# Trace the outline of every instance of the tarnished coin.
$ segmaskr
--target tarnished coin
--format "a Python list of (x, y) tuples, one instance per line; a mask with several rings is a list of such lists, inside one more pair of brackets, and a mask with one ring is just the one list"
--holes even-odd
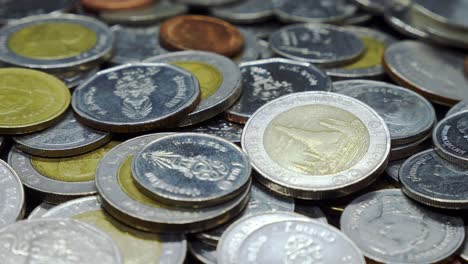
[(199, 261), (204, 264), (216, 264), (217, 262), (217, 254), (216, 247), (208, 245), (202, 242), (195, 240), (188, 242), (188, 249), (191, 254)]
[(195, 6), (208, 7), (216, 6), (220, 5), (224, 5), (232, 3), (237, 1), (239, 0), (176, 0), (176, 2)]
[(8, 156), (8, 162), (17, 172), (23, 184), (27, 187), (38, 192), (44, 196), (44, 201), (49, 203), (56, 204), (71, 199), (96, 193), (96, 189), (94, 180), (97, 165), (101, 158), (112, 148), (118, 144), (118, 142), (112, 141), (100, 148), (91, 152), (77, 156), (66, 158), (43, 158), (28, 155), (13, 147)]
[(101, 161), (96, 172), (96, 184), (101, 198), (100, 201), (106, 211), (116, 218), (123, 222), (140, 230), (156, 232), (176, 232), (180, 233), (197, 232), (215, 227), (228, 221), (242, 211), (248, 202), (250, 186), (237, 197), (223, 204), (211, 207), (195, 209), (194, 208), (188, 209), (173, 207), (167, 207), (149, 198), (139, 191), (131, 174), (131, 165), (133, 156), (142, 148), (153, 141), (168, 135), (169, 134), (152, 134), (135, 138), (127, 141), (121, 144), (109, 152)]
[(68, 11), (72, 9), (75, 2), (75, 0), (43, 0), (39, 1), (33, 0), (0, 0), (0, 24), (5, 24), (14, 20), (19, 19), (30, 16), (35, 15), (45, 14), (55, 12), (64, 12)]
[(88, 69), (84, 71), (77, 71), (65, 72), (61, 73), (59, 72), (55, 72), (52, 74), (64, 82), (67, 87), (71, 89), (76, 87), (80, 85), (93, 76), (99, 71), (99, 67), (93, 67), (95, 68)]
[(385, 170), (386, 175), (387, 175), (393, 180), (396, 182), (399, 182), (399, 171), (402, 165), (406, 160), (404, 159), (399, 159), (401, 160), (397, 160), (389, 162), (388, 165)]
[(43, 202), (40, 204), (29, 214), (27, 219), (36, 219), (40, 218), (47, 212), (52, 208), (56, 206), (56, 205), (51, 204)]
[(429, 139), (431, 138), (431, 134), (429, 133), (424, 137), (416, 141), (401, 145), (392, 145), (392, 147), (390, 153), (390, 161), (393, 161), (403, 159), (411, 156), (419, 152), (427, 149), (431, 147), (431, 143)]
[(242, 94), (240, 98), (232, 107), (225, 111), (225, 117), (230, 121), (243, 124), (250, 118), (250, 116), (262, 106), (271, 101), (287, 94), (308, 91), (330, 91), (332, 84), (328, 76), (321, 70), (309, 63), (301, 62), (278, 58), (254, 61), (240, 64), (240, 68), (242, 75)]
[(459, 101), (468, 97), (468, 81), (463, 72), (463, 60), (464, 56), (453, 51), (427, 45), (421, 42), (411, 41), (402, 41), (392, 45), (386, 50), (384, 58), (384, 65), (388, 74), (398, 83), (404, 86), (412, 89), (434, 102), (445, 105), (452, 105)]
[(131, 169), (133, 178), (140, 190), (148, 196), (160, 202), (170, 206), (191, 207), (208, 207), (224, 203), (242, 193), (249, 184), (250, 180), (251, 168), (248, 157), (243, 153), (241, 149), (232, 143), (220, 138), (211, 135), (192, 133), (178, 133), (153, 141), (138, 152), (133, 159)]
[(242, 146), (251, 159), (252, 165), (259, 174), (258, 179), (271, 190), (290, 196), (305, 199), (313, 199), (336, 198), (359, 190), (369, 185), (386, 166), (390, 150), (390, 137), (388, 129), (384, 121), (377, 113), (364, 103), (350, 97), (326, 92), (305, 92), (283, 96), (267, 104), (261, 108), (250, 118), (245, 127), (242, 140)]
[(450, 161), (468, 168), (468, 112), (463, 112), (452, 115), (440, 121), (434, 130), (432, 136), (436, 152), (444, 158)]
[(61, 72), (62, 71), (79, 70), (94, 66), (109, 56), (113, 47), (113, 36), (111, 31), (106, 25), (99, 21), (90, 17), (68, 14), (60, 15), (45, 15), (29, 17), (19, 20), (0, 29), (0, 61), (12, 65), (49, 71)]
[(46, 130), (31, 134), (15, 137), (13, 138), (17, 146), (17, 148), (31, 155), (47, 157), (63, 157), (79, 155), (91, 151), (100, 147), (110, 141), (111, 134), (91, 129), (79, 123), (74, 116), (73, 111), (69, 110), (64, 118), (58, 123)]
[(221, 113), (233, 104), (239, 97), (242, 91), (241, 82), (241, 73), (238, 66), (229, 59), (223, 56), (208, 52), (192, 51), (187, 51), (183, 52), (176, 52), (151, 58), (146, 61), (153, 62), (169, 63), (184, 69), (193, 74), (198, 80), (201, 92), (201, 100), (198, 106), (194, 110), (173, 126), (186, 126), (195, 124), (209, 119)]
[(183, 264), (185, 257), (187, 248), (187, 244), (185, 238), (182, 234), (162, 235), (140, 231), (119, 222), (102, 210), (101, 206), (95, 196), (92, 196), (73, 200), (57, 206), (45, 213), (41, 218), (69, 218), (76, 219), (96, 227), (111, 237), (114, 241), (121, 252), (123, 263), (142, 264)]
[(301, 24), (284, 27), (272, 34), (270, 38), (270, 44), (274, 52), (281, 56), (296, 60), (310, 62), (325, 67), (340, 66), (355, 61), (364, 53), (365, 49), (363, 42), (354, 34), (344, 29), (329, 25), (319, 24)]
[[(74, 263), (78, 261), (81, 264), (118, 264), (122, 263), (120, 252), (112, 239), (101, 231), (91, 226), (75, 220), (51, 219), (37, 219), (21, 221), (6, 227), (0, 230), (0, 255), (4, 264), (52, 263)], [(17, 242), (21, 242), (21, 249), (18, 249)]]
[(269, 19), (274, 15), (273, 10), (273, 5), (271, 0), (242, 0), (231, 4), (212, 8), (210, 9), (210, 13), (215, 16), (228, 21), (235, 23), (246, 23), (248, 24), (253, 23), (262, 22)]
[(22, 218), (24, 211), (25, 196), (22, 183), (21, 183), (20, 179), (16, 173), (8, 164), (1, 160), (0, 161), (0, 225), (0, 229), (4, 227), (13, 223)]
[(454, 254), (460, 247), (464, 239), (464, 228), (462, 219), (432, 211), (413, 202), (397, 189), (390, 189), (365, 194), (353, 201), (344, 211), (341, 218), (341, 230), (355, 242), (367, 258), (382, 263), (435, 263), (443, 261)]
[(171, 65), (154, 63), (140, 63), (136, 64), (128, 64), (102, 71), (76, 89), (73, 94), (72, 105), (78, 119), (85, 124), (96, 129), (113, 132), (141, 132), (169, 125), (184, 117), (198, 104), (200, 93), (198, 82), (195, 77), (187, 71)]
[(153, 3), (155, 1), (153, 0), (80, 0), (81, 6), (82, 4), (85, 8), (97, 11), (104, 10), (121, 10), (138, 8), (147, 6)]
[(363, 85), (379, 85), (386, 84), (385, 82), (375, 81), (363, 79), (357, 79), (355, 80), (346, 80), (333, 82), (332, 89), (331, 91), (334, 92), (339, 93), (343, 90), (348, 88)]
[(36, 132), (47, 128), (58, 122), (62, 118), (70, 103), (70, 92), (63, 82), (56, 78), (48, 74), (39, 71), (17, 68), (2, 68), (0, 71), (0, 96), (3, 102), (0, 107), (0, 134), (22, 134)]
[(465, 100), (461, 101), (455, 105), (447, 112), (446, 117), (456, 114), (460, 112), (467, 111), (468, 109), (468, 100)]
[(215, 118), (200, 124), (193, 126), (185, 128), (183, 132), (189, 132), (209, 134), (220, 137), (233, 143), (240, 144), (243, 130), (243, 126), (239, 125), (240, 124), (233, 123), (221, 117), (215, 117)]

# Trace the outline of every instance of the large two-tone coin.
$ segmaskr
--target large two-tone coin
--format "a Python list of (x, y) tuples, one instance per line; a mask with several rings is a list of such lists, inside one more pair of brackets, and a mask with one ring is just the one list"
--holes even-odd
[(458, 164), (465, 167), (468, 167), (468, 112), (464, 112), (458, 113), (447, 117), (438, 123), (438, 124), (434, 130), (432, 136), (436, 152), (447, 160)]
[(326, 92), (305, 92), (284, 96), (269, 103), (257, 111), (246, 124), (243, 135), (242, 146), (251, 159), (252, 165), (259, 173), (258, 179), (266, 186), (272, 190), (289, 196), (306, 199), (313, 199), (334, 198), (354, 192), (368, 186), (386, 166), (390, 150), (390, 137), (388, 128), (384, 121), (377, 113), (364, 103), (350, 97)]
[(65, 12), (71, 10), (73, 7), (75, 0), (44, 0), (40, 1), (30, 0), (0, 0), (0, 24), (5, 24), (11, 22), (15, 20), (34, 15), (45, 14), (55, 12)]
[(210, 11), (211, 14), (222, 19), (235, 23), (248, 23), (246, 24), (261, 22), (268, 20), (274, 15), (273, 10), (273, 5), (271, 0), (251, 0), (247, 1), (240, 1), (227, 5), (211, 8)]
[(25, 197), (22, 183), (21, 183), (20, 179), (16, 173), (8, 164), (3, 161), (0, 161), (0, 229), (8, 225), (13, 223), (23, 217), (24, 209)]

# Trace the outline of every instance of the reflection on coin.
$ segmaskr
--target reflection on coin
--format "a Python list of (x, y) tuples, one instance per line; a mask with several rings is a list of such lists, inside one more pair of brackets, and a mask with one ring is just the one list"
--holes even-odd
[(390, 137), (388, 129), (383, 119), (373, 110), (362, 102), (347, 96), (325, 92), (306, 92), (283, 96), (269, 103), (258, 110), (249, 120), (245, 126), (242, 143), (242, 147), (250, 157), (253, 167), (261, 174), (258, 178), (263, 184), (272, 190), (286, 195), (304, 199), (313, 199), (336, 198), (359, 190), (370, 184), (385, 167), (390, 150)]
[(13, 223), (19, 219), (23, 217), (24, 209), (25, 197), (22, 183), (21, 183), (20, 179), (16, 173), (8, 164), (1, 160), (0, 161), (0, 225), (0, 229), (8, 225)]
[(229, 4), (237, 1), (239, 0), (176, 0), (176, 2), (196, 6), (209, 7)]
[(211, 246), (199, 241), (195, 240), (189, 242), (188, 247), (189, 252), (199, 261), (204, 264), (216, 264), (217, 262), (217, 254), (216, 247)]
[(271, 0), (250, 0), (248, 1), (243, 1), (235, 2), (231, 4), (213, 8), (210, 9), (211, 14), (222, 19), (235, 23), (246, 23), (248, 24), (253, 23), (262, 22), (269, 19), (273, 16), (273, 6)]
[(461, 218), (441, 214), (420, 206), (413, 202), (397, 189), (391, 189), (368, 193), (354, 200), (343, 212), (341, 220), (341, 230), (355, 242), (367, 258), (384, 263), (435, 263), (445, 260), (459, 249), (464, 239), (464, 226)]
[(285, 22), (296, 22), (319, 23), (335, 23), (343, 20), (353, 15), (357, 11), (357, 7), (345, 0), (331, 0), (313, 1), (291, 0), (273, 0), (275, 15), (281, 20)]
[(78, 122), (74, 116), (73, 111), (69, 110), (64, 118), (58, 123), (46, 130), (22, 136), (15, 137), (13, 138), (17, 145), (18, 149), (35, 156), (52, 157), (62, 157), (79, 155), (98, 148), (111, 140), (111, 135), (107, 133), (88, 128)]
[(284, 59), (274, 58), (275, 59), (261, 60), (241, 64), (240, 67), (242, 75), (242, 94), (240, 98), (232, 107), (225, 111), (225, 116), (230, 121), (243, 124), (250, 118), (250, 116), (262, 106), (271, 101), (284, 95), (294, 93), (308, 91), (329, 91), (331, 88), (331, 81), (324, 72), (311, 64)]
[(93, 76), (99, 71), (99, 67), (93, 67), (95, 68), (88, 69), (84, 71), (76, 71), (61, 73), (53, 73), (56, 77), (63, 81), (68, 88), (74, 88), (80, 85)]
[(437, 153), (447, 160), (461, 165), (467, 168), (468, 156), (468, 112), (461, 112), (447, 117), (439, 122), (433, 132), (433, 140)]
[(348, 88), (363, 85), (380, 85), (385, 84), (384, 82), (374, 81), (363, 79), (358, 79), (356, 80), (346, 80), (333, 82), (332, 89), (331, 91), (334, 92), (339, 93), (343, 90)]
[(385, 170), (386, 175), (390, 176), (390, 178), (396, 182), (399, 182), (399, 171), (402, 165), (406, 160), (404, 159), (399, 159), (401, 160), (390, 161), (386, 169)]
[(453, 115), (460, 112), (467, 111), (468, 109), (468, 100), (465, 100), (461, 101), (455, 105), (447, 112), (446, 117)]
[(40, 218), (47, 212), (52, 208), (56, 206), (56, 205), (51, 204), (43, 202), (40, 204), (29, 214), (27, 219), (36, 219)]
[(1, 1), (0, 14), (0, 24), (5, 24), (14, 20), (34, 15), (45, 14), (55, 12), (65, 12), (71, 10), (75, 1), (76, 0), (43, 0), (39, 1), (33, 0), (16, 0), (12, 1), (6, 0)]
[(140, 63), (136, 64), (128, 64), (102, 71), (75, 90), (73, 95), (72, 102), (73, 109), (78, 115), (78, 119), (88, 126), (105, 131), (126, 133), (131, 132), (140, 132), (168, 125), (182, 118), (196, 106), (199, 100), (200, 92), (199, 86), (195, 76), (184, 70), (174, 66), (155, 63)]
[(301, 24), (284, 27), (272, 34), (270, 38), (270, 43), (273, 50), (277, 54), (291, 59), (313, 63), (325, 67), (340, 66), (357, 60), (364, 52), (364, 44), (355, 34), (351, 33), (344, 29), (329, 25), (311, 24)]
[(190, 127), (186, 127), (183, 131), (188, 132), (200, 133), (209, 134), (220, 137), (233, 143), (237, 144), (241, 142), (241, 138), (243, 130), (243, 126), (232, 122), (228, 121), (221, 117), (215, 117), (215, 118), (207, 121)]
[[(120, 253), (113, 240), (101, 231), (91, 226), (75, 220), (49, 219), (23, 220), (0, 230), (0, 239), (1, 243), (0, 252), (4, 264), (50, 263), (59, 263), (64, 261), (67, 263), (79, 261), (80, 264), (93, 264), (97, 263), (106, 264), (118, 264), (122, 263)], [(17, 244), (20, 240), (22, 245), (19, 253)]]

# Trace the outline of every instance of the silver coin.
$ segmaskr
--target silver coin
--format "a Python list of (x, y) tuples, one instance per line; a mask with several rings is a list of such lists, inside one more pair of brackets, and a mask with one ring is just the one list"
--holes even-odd
[(0, 225), (0, 229), (11, 224), (20, 219), (21, 219), (24, 213), (25, 196), (22, 183), (21, 183), (20, 179), (16, 173), (8, 164), (1, 160), (0, 161)]
[(240, 54), (234, 57), (233, 60), (238, 63), (242, 62), (246, 62), (256, 60), (259, 58), (262, 49), (259, 43), (258, 44), (259, 39), (252, 33), (250, 31), (242, 30), (241, 28), (240, 32), (242, 33), (244, 40), (244, 44), (243, 49)]
[(468, 109), (468, 100), (465, 100), (461, 101), (455, 105), (447, 112), (446, 117), (453, 115), (460, 112), (467, 111)]
[(187, 243), (183, 234), (167, 234), (163, 235), (144, 232), (122, 224), (104, 212), (95, 196), (92, 196), (73, 200), (57, 206), (45, 213), (41, 218), (71, 218), (94, 226), (110, 236), (115, 242), (121, 253), (122, 257), (124, 263), (143, 264), (155, 263), (166, 264), (180, 264), (184, 263), (187, 247)]
[(254, 112), (267, 103), (275, 99), (288, 94), (307, 91), (330, 91), (332, 84), (330, 78), (321, 70), (309, 63), (299, 62), (285, 59), (276, 58), (272, 59), (254, 61), (240, 64), (240, 68), (242, 75), (242, 94), (238, 101), (230, 108), (225, 111), (225, 117), (230, 121), (243, 124), (251, 117)]
[(281, 56), (296, 60), (310, 62), (325, 67), (340, 66), (355, 61), (363, 54), (365, 49), (364, 45), (358, 36), (344, 29), (329, 25), (311, 24), (301, 24), (284, 27), (272, 34), (270, 38), (270, 44), (274, 52)]
[(230, 4), (235, 2), (239, 0), (176, 0), (176, 3), (181, 3), (190, 5), (194, 6), (205, 7), (210, 7), (222, 5)]
[(237, 23), (246, 23), (248, 24), (253, 23), (262, 22), (269, 19), (273, 16), (273, 5), (271, 0), (242, 0), (242, 1), (231, 3), (233, 4), (212, 8), (210, 9), (210, 13), (215, 16), (230, 22)]
[(230, 226), (223, 235), (217, 247), (217, 260), (219, 264), (239, 264), (239, 251), (243, 242), (251, 233), (265, 225), (281, 221), (292, 220), (300, 220), (298, 219), (306, 220), (308, 218), (299, 214), (284, 212), (272, 212), (268, 213), (262, 213), (239, 219)]
[[(211, 72), (212, 76), (218, 76), (215, 78), (207, 78), (205, 70), (200, 72), (203, 83), (201, 87), (202, 93), (202, 98), (200, 104), (189, 114), (182, 120), (177, 123), (178, 126), (186, 126), (195, 124), (209, 119), (216, 116), (232, 105), (239, 97), (241, 93), (241, 74), (237, 65), (229, 59), (223, 56), (212, 53), (199, 51), (182, 51), (159, 56), (148, 59), (147, 62), (155, 62), (170, 63), (184, 67), (184, 66), (192, 68), (197, 65)], [(212, 86), (216, 86), (214, 92), (206, 90)]]
[(352, 16), (357, 10), (357, 6), (354, 5), (345, 0), (327, 0), (313, 1), (291, 0), (273, 0), (275, 14), (281, 21), (288, 22), (326, 23), (335, 23)]
[(306, 92), (283, 96), (269, 103), (261, 108), (250, 118), (245, 127), (242, 140), (242, 146), (251, 159), (252, 165), (259, 174), (258, 180), (273, 191), (303, 199), (315, 199), (336, 198), (359, 190), (369, 185), (386, 166), (390, 150), (390, 137), (388, 129), (384, 121), (377, 113), (364, 103), (350, 97), (328, 92)]
[(440, 22), (448, 25), (454, 27), (456, 27), (468, 30), (468, 2), (461, 0), (449, 1), (445, 3), (440, 1), (434, 0), (416, 0), (414, 6), (415, 9), (429, 17)]
[[(21, 221), (0, 230), (0, 255), (4, 264), (50, 263), (70, 263), (91, 264), (101, 263), (102, 264), (118, 264), (122, 263), (120, 253), (113, 240), (101, 231), (91, 226), (75, 220), (53, 219), (37, 219)], [(21, 243), (21, 249), (18, 248), (18, 243)]]
[(446, 159), (462, 166), (467, 167), (468, 157), (468, 112), (462, 112), (450, 116), (440, 121), (434, 130), (432, 137), (437, 153)]
[(264, 40), (258, 40), (258, 42), (260, 49), (260, 54), (259, 59), (270, 59), (275, 57), (275, 55), (273, 51), (270, 46), (269, 42)]
[(289, 220), (266, 225), (252, 232), (244, 241), (239, 251), (239, 263), (253, 264), (257, 263), (261, 264), (278, 263), (282, 260), (286, 262), (305, 263), (334, 263), (365, 264), (366, 262), (358, 247), (347, 237), (337, 229), (330, 225), (315, 221), (299, 220)]
[(295, 207), (295, 212), (324, 223), (328, 223), (328, 221), (324, 213), (320, 208), (320, 207), (308, 204), (302, 203), (298, 203)]
[(140, 190), (148, 196), (160, 202), (171, 206), (190, 207), (208, 207), (224, 203), (243, 193), (250, 180), (251, 168), (248, 157), (243, 153), (241, 149), (232, 143), (212, 135), (192, 133), (178, 133), (153, 141), (138, 152), (132, 160), (132, 175)]
[(109, 62), (116, 64), (120, 64), (140, 62), (157, 55), (169, 53), (159, 42), (159, 26), (141, 27), (126, 27), (118, 25), (111, 28), (111, 29), (115, 37), (115, 47), (113, 55)]
[(460, 258), (466, 262), (468, 261), (468, 242), (467, 244), (468, 238), (468, 226), (465, 225), (465, 240), (464, 244), (461, 249), (460, 254)]
[(390, 153), (390, 161), (400, 160), (411, 156), (419, 152), (427, 149), (431, 146), (430, 142), (431, 134), (429, 133), (424, 137), (416, 141), (409, 143), (401, 145), (392, 145), (392, 147)]
[(191, 73), (174, 66), (158, 63), (140, 63), (136, 64), (127, 64), (102, 71), (76, 89), (72, 97), (72, 106), (79, 120), (89, 126), (100, 130), (114, 132), (138, 132), (150, 130), (158, 127), (167, 126), (181, 119), (195, 107), (199, 100), (200, 92), (198, 81)]
[(241, 30), (243, 31), (247, 31), (253, 34), (258, 38), (268, 40), (269, 36), (285, 25), (275, 20), (270, 20), (272, 21), (263, 22), (252, 24), (236, 24), (235, 26)]
[(32, 219), (36, 219), (40, 218), (52, 208), (56, 206), (56, 205), (51, 204), (43, 202), (40, 204), (29, 214), (27, 219), (31, 220)]
[(339, 93), (343, 90), (348, 88), (363, 85), (378, 85), (385, 84), (385, 82), (375, 81), (368, 80), (362, 79), (357, 79), (355, 80), (349, 80), (337, 81), (333, 82), (332, 89), (331, 91), (334, 92)]
[(226, 120), (220, 117), (215, 118), (195, 126), (185, 128), (183, 131), (186, 132), (200, 133), (213, 135), (224, 139), (229, 141), (233, 143), (239, 144), (240, 143), (243, 130), (243, 126)]
[(228, 221), (241, 212), (248, 202), (250, 186), (240, 195), (232, 200), (220, 205), (206, 208), (194, 209), (187, 209), (172, 207), (165, 207), (139, 192), (131, 175), (131, 165), (132, 157), (146, 145), (169, 134), (150, 134), (129, 140), (121, 144), (109, 152), (101, 161), (96, 172), (96, 184), (101, 198), (100, 201), (106, 211), (119, 220), (140, 230), (158, 232), (198, 232), (215, 227)]
[(403, 34), (414, 38), (426, 40), (430, 38), (430, 34), (423, 29), (415, 25), (415, 19), (413, 15), (412, 8), (409, 0), (392, 0), (391, 5), (387, 6), (384, 13), (383, 13), (385, 21), (397, 31)]
[(32, 0), (0, 0), (0, 24), (5, 24), (13, 21), (19, 19), (30, 16), (37, 15), (45, 14), (55, 12), (63, 12), (70, 11), (73, 7), (75, 0), (44, 0), (40, 1)]
[(14, 137), (13, 139), (17, 145), (17, 148), (31, 155), (47, 157), (63, 157), (79, 155), (91, 151), (100, 147), (110, 141), (111, 137), (109, 133), (99, 131), (88, 128), (80, 123), (78, 121), (74, 116), (73, 111), (69, 110), (64, 118), (60, 122), (45, 130), (35, 133)]
[[(44, 15), (28, 17), (18, 20), (0, 29), (0, 61), (14, 66), (53, 71), (69, 71), (92, 67), (108, 57), (112, 51), (113, 47), (114, 38), (112, 33), (106, 25), (99, 21), (90, 17), (68, 14), (56, 15)], [(37, 25), (43, 25), (49, 23), (65, 23), (79, 26), (91, 31), (96, 35), (96, 44), (91, 48), (81, 53), (63, 58), (49, 59), (45, 59), (41, 57), (27, 57), (16, 53), (9, 44), (13, 35), (23, 29)], [(70, 42), (72, 43), (81, 39), (71, 39)], [(32, 38), (34, 34), (29, 37)]]
[(361, 7), (367, 11), (375, 13), (380, 14), (384, 13), (386, 10), (386, 5), (387, 5), (393, 0), (354, 0), (354, 2), (355, 2), (361, 6)]
[(54, 77), (55, 76), (64, 82), (67, 87), (71, 89), (76, 87), (80, 85), (93, 76), (99, 71), (99, 67), (93, 67), (95, 68), (88, 69), (84, 71), (80, 71), (76, 72), (76, 71), (61, 73), (54, 73)]
[(195, 240), (189, 242), (188, 247), (189, 252), (199, 261), (204, 264), (216, 264), (217, 262), (217, 254), (216, 247), (208, 245), (202, 242)]
[(393, 180), (396, 182), (399, 182), (399, 175), (398, 177), (399, 171), (402, 165), (406, 160), (404, 159), (399, 159), (401, 160), (397, 160), (389, 162), (389, 163), (385, 170), (386, 175), (387, 175)]
[(435, 263), (445, 260), (456, 252), (462, 244), (464, 237), (464, 228), (462, 219), (432, 211), (413, 202), (398, 189), (389, 189), (365, 194), (355, 200), (347, 206), (341, 217), (341, 230), (355, 242), (367, 258), (381, 263)]
[(372, 20), (374, 17), (372, 14), (367, 12), (360, 9), (358, 9), (356, 13), (355, 13), (350, 17), (349, 17), (342, 21), (336, 24), (341, 25), (360, 25), (365, 24)]

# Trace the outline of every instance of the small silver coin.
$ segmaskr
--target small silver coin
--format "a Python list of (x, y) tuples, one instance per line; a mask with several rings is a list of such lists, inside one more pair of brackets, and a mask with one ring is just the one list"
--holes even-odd
[(468, 112), (461, 112), (450, 116), (440, 121), (434, 130), (432, 137), (437, 153), (447, 160), (468, 168)]
[(243, 62), (247, 62), (257, 60), (259, 57), (262, 49), (259, 43), (258, 44), (259, 39), (252, 33), (250, 31), (242, 30), (241, 28), (240, 32), (242, 33), (244, 40), (244, 44), (243, 49), (240, 54), (233, 58), (234, 61), (239, 63)]
[(56, 205), (51, 204), (43, 202), (40, 204), (29, 214), (27, 219), (31, 220), (32, 219), (36, 219), (40, 218), (52, 208), (56, 206)]
[(427, 149), (431, 147), (431, 143), (429, 139), (431, 138), (431, 134), (429, 133), (424, 137), (416, 141), (409, 143), (401, 145), (392, 145), (392, 147), (390, 153), (390, 161), (400, 160), (411, 156), (419, 152)]
[(309, 91), (330, 91), (332, 84), (330, 78), (321, 70), (309, 63), (299, 62), (285, 59), (276, 58), (272, 59), (254, 61), (240, 64), (240, 68), (242, 75), (242, 94), (238, 101), (230, 108), (225, 111), (225, 118), (236, 123), (244, 124), (251, 116), (255, 112), (262, 106), (271, 101), (287, 94)]
[(24, 212), (25, 196), (22, 183), (21, 183), (20, 179), (16, 173), (8, 164), (1, 160), (0, 161), (0, 229), (13, 223), (22, 218)]
[(224, 5), (230, 4), (235, 2), (239, 0), (176, 0), (176, 3), (181, 3), (193, 6), (202, 7), (211, 7), (215, 6)]
[(415, 203), (408, 198), (398, 189), (389, 189), (368, 193), (361, 196), (348, 205), (342, 215), (340, 225), (342, 231), (355, 242), (367, 258), (382, 263), (399, 263), (403, 264), (418, 263), (435, 263), (443, 261), (453, 255), (460, 247), (464, 239), (464, 227), (462, 219), (432, 211)]
[(69, 110), (64, 118), (60, 122), (45, 130), (36, 133), (19, 136), (13, 138), (16, 144), (17, 148), (31, 155), (46, 157), (63, 157), (79, 155), (91, 151), (100, 147), (110, 141), (111, 137), (109, 133), (99, 131), (91, 129), (81, 124), (74, 116), (73, 111)]
[[(108, 236), (98, 229), (91, 226), (75, 220), (55, 219), (37, 219), (21, 221), (8, 226), (0, 230), (0, 255), (3, 259), (1, 263), (8, 264), (49, 263), (74, 263), (77, 261), (81, 264), (118, 264), (122, 263), (120, 253), (114, 241)], [(21, 249), (16, 248), (19, 241), (22, 244)]]
[(235, 23), (244, 23), (249, 24), (253, 23), (262, 22), (269, 19), (274, 15), (273, 10), (273, 5), (271, 0), (242, 0), (231, 4), (213, 8), (210, 9), (210, 13), (215, 16), (230, 22)]
[[(202, 97), (200, 104), (189, 114), (183, 119), (177, 123), (177, 126), (187, 126), (202, 122), (216, 116), (232, 105), (239, 97), (241, 93), (241, 74), (238, 66), (232, 61), (226, 57), (214, 53), (198, 51), (184, 51), (180, 52), (175, 52), (151, 58), (146, 62), (154, 62), (169, 63), (181, 66), (187, 65), (186, 67), (194, 68), (197, 64), (202, 68), (212, 73), (217, 78), (209, 78), (208, 80), (202, 80), (207, 83), (201, 85)], [(213, 92), (203, 90), (211, 87), (211, 86), (217, 86)], [(201, 76), (206, 79), (206, 75), (205, 71), (201, 71)]]
[(80, 71), (76, 72), (76, 71), (61, 73), (54, 73), (54, 77), (55, 76), (64, 82), (67, 87), (71, 89), (76, 87), (80, 85), (90, 78), (94, 76), (99, 70), (99, 67), (93, 67), (95, 68), (87, 69), (84, 71)]
[(341, 66), (356, 60), (364, 53), (365, 49), (363, 42), (354, 34), (344, 29), (329, 25), (319, 24), (301, 24), (284, 27), (272, 34), (270, 38), (270, 44), (274, 52), (281, 56), (295, 60), (304, 61), (316, 64), (322, 67), (326, 67)]
[(217, 254), (216, 247), (208, 245), (202, 242), (195, 240), (189, 242), (188, 247), (189, 252), (199, 261), (204, 264), (216, 264), (217, 262)]
[(220, 137), (233, 143), (240, 144), (243, 130), (243, 126), (229, 121), (221, 117), (215, 117), (215, 118), (191, 127), (187, 127), (182, 131), (186, 132), (190, 132), (208, 134)]
[(390, 161), (386, 169), (385, 170), (386, 175), (387, 175), (393, 180), (396, 182), (399, 182), (399, 171), (402, 165), (406, 160), (404, 159), (399, 159), (401, 160)]
[(78, 119), (86, 125), (103, 131), (127, 133), (132, 132), (140, 132), (170, 125), (184, 117), (188, 113), (192, 111), (199, 101), (200, 91), (198, 81), (191, 73), (174, 66), (158, 63), (139, 63), (135, 64), (127, 64), (102, 71), (74, 90), (72, 98), (72, 106), (77, 115)]
[(465, 100), (461, 101), (455, 105), (447, 112), (446, 117), (453, 115), (460, 112), (467, 111), (468, 109), (468, 100)]
[(409, 36), (413, 38), (425, 40), (430, 40), (431, 35), (422, 28), (415, 25), (415, 20), (410, 3), (410, 1), (404, 0), (392, 0), (390, 5), (388, 5), (383, 13), (385, 21), (393, 28), (400, 33), (404, 35)]
[(244, 31), (247, 31), (253, 34), (258, 38), (266, 40), (270, 37), (271, 34), (275, 32), (279, 29), (285, 25), (275, 20), (270, 20), (272, 21), (263, 22), (252, 24), (236, 24), (235, 26), (240, 29)]
[(0, 0), (0, 24), (5, 24), (13, 21), (19, 19), (30, 16), (37, 15), (46, 14), (56, 12), (65, 12), (70, 11), (73, 7), (76, 1), (74, 0), (44, 0), (40, 1), (32, 0)]
[(343, 90), (348, 88), (363, 85), (381, 85), (386, 83), (384, 82), (367, 80), (365, 79), (357, 79), (355, 80), (349, 80), (337, 81), (333, 82), (332, 89), (331, 91), (334, 92), (339, 93)]
[(441, 1), (433, 0), (416, 0), (414, 6), (417, 11), (422, 13), (434, 20), (436, 20), (448, 26), (455, 27), (463, 29), (468, 30), (468, 2), (462, 0), (450, 1), (445, 3)]

